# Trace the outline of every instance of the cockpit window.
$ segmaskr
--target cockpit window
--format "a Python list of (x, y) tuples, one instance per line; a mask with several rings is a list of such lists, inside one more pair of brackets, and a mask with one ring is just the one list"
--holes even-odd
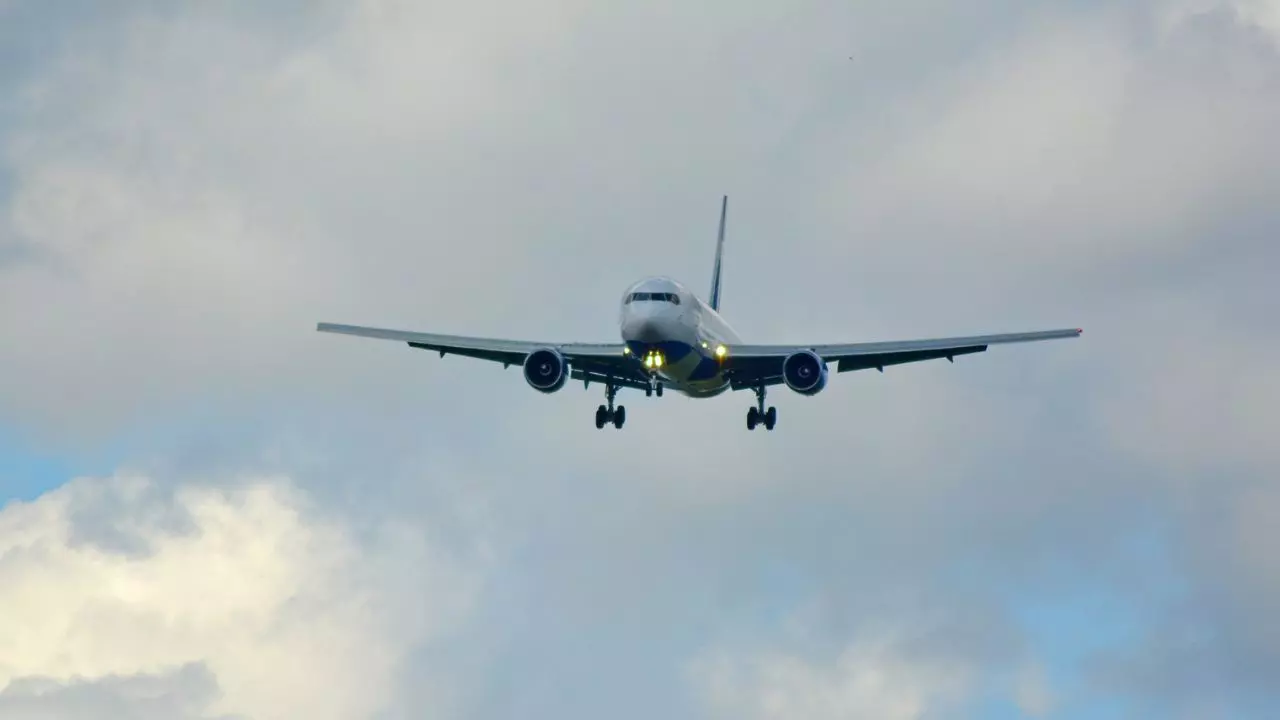
[(636, 301), (661, 301), (679, 305), (680, 301), (678, 295), (674, 293), (642, 292), (633, 292), (627, 298), (625, 304), (630, 304)]

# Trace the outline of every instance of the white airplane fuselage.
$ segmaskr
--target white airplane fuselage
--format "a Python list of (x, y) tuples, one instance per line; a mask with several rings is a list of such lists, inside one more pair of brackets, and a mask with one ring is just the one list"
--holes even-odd
[(645, 369), (657, 375), (663, 385), (691, 397), (704, 398), (719, 395), (730, 387), (722, 369), (721, 357), (717, 355), (717, 348), (737, 344), (740, 339), (719, 313), (678, 282), (664, 277), (652, 277), (633, 284), (623, 296), (620, 315), (620, 333), (629, 353)]

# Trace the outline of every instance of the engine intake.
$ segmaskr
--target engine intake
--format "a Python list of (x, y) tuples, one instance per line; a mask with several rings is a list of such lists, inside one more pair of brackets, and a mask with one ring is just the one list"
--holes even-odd
[(523, 373), (526, 380), (531, 387), (543, 393), (551, 393), (560, 390), (566, 383), (568, 376), (567, 362), (561, 353), (551, 348), (543, 348), (530, 353), (526, 358), (523, 367)]
[(827, 380), (827, 366), (820, 356), (810, 350), (801, 350), (790, 355), (783, 361), (783, 378), (786, 385), (795, 392), (804, 395), (815, 395), (825, 387)]

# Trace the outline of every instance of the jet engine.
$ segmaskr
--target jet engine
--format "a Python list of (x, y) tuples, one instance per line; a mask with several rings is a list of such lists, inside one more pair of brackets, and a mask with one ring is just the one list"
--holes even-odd
[(825, 387), (827, 380), (827, 366), (820, 356), (810, 350), (801, 350), (790, 355), (783, 361), (783, 378), (786, 385), (795, 392), (808, 396), (815, 395)]
[(527, 356), (523, 365), (523, 374), (529, 385), (540, 392), (547, 393), (556, 392), (564, 386), (568, 377), (568, 365), (563, 355), (553, 348), (542, 348), (532, 352)]

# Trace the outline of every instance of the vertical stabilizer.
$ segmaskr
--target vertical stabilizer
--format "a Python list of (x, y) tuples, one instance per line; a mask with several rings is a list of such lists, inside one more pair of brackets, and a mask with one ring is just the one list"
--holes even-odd
[(727, 195), (722, 198), (722, 208), (720, 218), (712, 281), (709, 297), (709, 306), (718, 312), (720, 305), (722, 260), (725, 235), (727, 206)]

